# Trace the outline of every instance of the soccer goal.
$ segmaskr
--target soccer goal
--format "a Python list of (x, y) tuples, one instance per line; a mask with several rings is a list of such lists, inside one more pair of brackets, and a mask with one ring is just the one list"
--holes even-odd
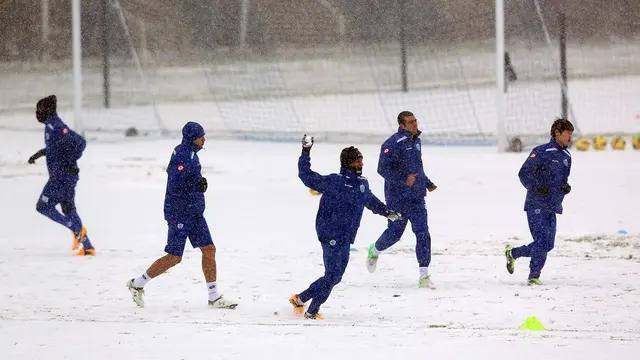
[(496, 75), (497, 143), (500, 151), (513, 149), (515, 143), (522, 142), (526, 146), (540, 143), (549, 138), (549, 127), (554, 118), (560, 116), (570, 119), (576, 127), (573, 137), (586, 136), (618, 136), (631, 135), (640, 132), (638, 106), (630, 99), (640, 95), (640, 88), (637, 84), (640, 79), (640, 48), (638, 41), (640, 34), (638, 6), (616, 0), (612, 2), (587, 1), (580, 4), (568, 2), (553, 3), (536, 0), (512, 1), (496, 0)]
[(30, 116), (37, 98), (56, 92), (62, 117), (93, 136), (134, 134), (161, 135), (177, 133), (187, 120), (201, 121), (210, 136), (279, 141), (298, 140), (302, 132), (313, 133), (316, 138), (340, 142), (378, 142), (397, 129), (396, 115), (403, 110), (413, 111), (419, 119), (423, 144), (490, 145), (504, 151), (518, 138), (526, 147), (547, 140), (550, 125), (557, 116), (567, 116), (584, 135), (640, 134), (640, 107), (635, 99), (640, 98), (640, 6), (624, 0), (569, 2), (482, 0), (347, 0), (222, 0), (182, 2), (126, 0), (63, 1), (42, 0), (42, 9), (17, 4), (15, 13), (0, 23), (17, 29), (24, 24), (29, 29), (1, 39), (8, 59), (0, 62), (4, 86), (0, 99), (0, 128), (39, 128), (37, 123), (23, 120), (26, 113)]

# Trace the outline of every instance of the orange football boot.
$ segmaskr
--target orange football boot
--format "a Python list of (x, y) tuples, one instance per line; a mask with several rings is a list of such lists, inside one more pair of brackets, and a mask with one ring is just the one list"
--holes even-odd
[(324, 320), (324, 317), (319, 314), (310, 314), (305, 312), (304, 317), (306, 318), (304, 319), (315, 320)]
[(87, 230), (86, 227), (83, 226), (80, 231), (80, 233), (78, 237), (75, 232), (74, 234), (73, 232), (73, 237), (72, 250), (76, 250), (79, 248), (82, 241), (86, 235), (87, 234)]
[(75, 253), (74, 252), (74, 256), (94, 256), (96, 255), (96, 251), (95, 248), (87, 249), (81, 248), (80, 250)]
[(300, 303), (297, 294), (293, 294), (289, 299), (289, 301), (293, 307), (294, 313), (297, 315), (301, 315), (304, 310), (304, 303)]

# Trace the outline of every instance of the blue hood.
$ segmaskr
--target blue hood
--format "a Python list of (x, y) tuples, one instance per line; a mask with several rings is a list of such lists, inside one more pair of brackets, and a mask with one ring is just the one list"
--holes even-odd
[(193, 141), (205, 135), (203, 127), (199, 124), (195, 122), (187, 122), (182, 129), (182, 133), (183, 137), (182, 142), (184, 145), (188, 145), (191, 148), (195, 150), (201, 149), (194, 144), (193, 145)]

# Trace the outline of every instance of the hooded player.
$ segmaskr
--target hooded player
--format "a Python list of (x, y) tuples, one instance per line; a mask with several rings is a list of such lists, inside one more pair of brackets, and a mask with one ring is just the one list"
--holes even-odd
[(209, 296), (208, 305), (215, 308), (234, 309), (238, 304), (225, 298), (219, 292), (217, 285), (216, 248), (214, 244), (206, 221), (203, 215), (205, 208), (205, 199), (204, 194), (208, 187), (207, 179), (202, 176), (200, 162), (197, 153), (203, 148), (205, 141), (205, 133), (203, 128), (200, 124), (193, 122), (187, 122), (182, 129), (183, 138), (180, 145), (176, 146), (173, 152), (166, 171), (168, 175), (164, 206), (164, 216), (168, 226), (168, 237), (165, 249), (166, 255), (157, 260), (149, 267), (145, 273), (128, 281), (127, 286), (135, 303), (140, 307), (144, 307), (144, 286), (152, 279), (164, 273), (169, 269), (181, 262), (187, 238), (193, 247), (202, 250), (202, 269), (205, 278)]

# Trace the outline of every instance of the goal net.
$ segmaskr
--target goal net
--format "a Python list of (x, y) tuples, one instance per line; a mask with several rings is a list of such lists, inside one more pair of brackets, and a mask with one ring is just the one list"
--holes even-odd
[[(531, 144), (539, 143), (550, 137), (548, 132), (553, 119), (561, 115), (568, 117), (576, 127), (576, 136), (601, 135), (605, 136), (637, 134), (640, 130), (639, 106), (631, 99), (640, 95), (640, 88), (637, 84), (640, 79), (640, 22), (640, 4), (621, 0), (602, 2), (592, 0), (577, 2), (551, 2), (540, 0), (504, 1), (504, 22), (505, 51), (509, 56), (512, 68), (505, 67), (504, 116), (503, 129), (499, 124), (498, 131), (503, 130), (507, 141), (517, 137)], [(563, 65), (566, 72), (566, 83), (563, 77)], [(510, 75), (517, 75), (517, 79), (509, 80)]]
[[(53, 92), (59, 96), (59, 111), (65, 120), (96, 136), (123, 133), (133, 127), (140, 134), (176, 133), (186, 121), (200, 121), (211, 136), (272, 140), (298, 140), (303, 131), (333, 141), (378, 141), (397, 129), (396, 115), (403, 110), (413, 111), (418, 118), (425, 143), (450, 144), (496, 144), (501, 136), (510, 139), (517, 137), (533, 142), (545, 141), (553, 118), (561, 115), (564, 88), (567, 114), (582, 134), (628, 134), (640, 132), (640, 107), (635, 100), (640, 96), (640, 5), (623, 0), (566, 2), (563, 7), (547, 1), (526, 0), (504, 1), (504, 54), (498, 54), (496, 40), (496, 1), (492, 0), (349, 0), (235, 0), (191, 1), (107, 0), (82, 1), (82, 112), (73, 114), (71, 1), (44, 0), (48, 9), (27, 6), (18, 1), (9, 1), (10, 12), (2, 10), (0, 25), (5, 33), (0, 72), (4, 86), (0, 95), (0, 128), (26, 129), (39, 128), (32, 115), (36, 100)], [(566, 14), (566, 60), (568, 83), (562, 83), (559, 14)], [(509, 58), (504, 69), (497, 70), (497, 57)], [(496, 87), (500, 71), (505, 78), (504, 92)]]

